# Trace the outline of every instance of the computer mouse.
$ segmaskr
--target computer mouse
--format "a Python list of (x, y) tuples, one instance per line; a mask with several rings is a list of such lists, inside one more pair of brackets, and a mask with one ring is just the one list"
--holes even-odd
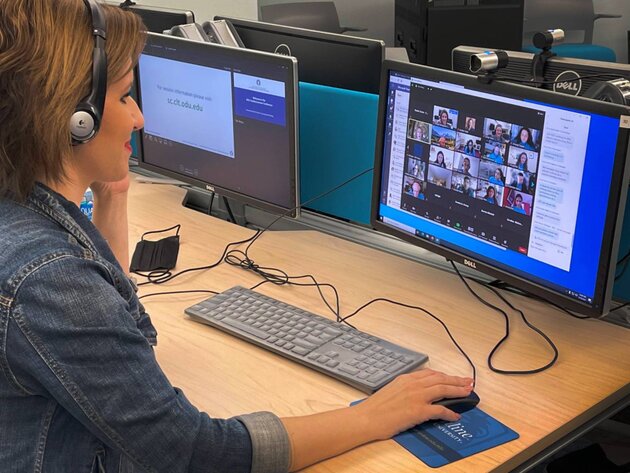
[(455, 412), (460, 414), (470, 410), (477, 406), (480, 401), (479, 397), (474, 391), (470, 391), (472, 392), (466, 397), (450, 398), (444, 398), (440, 400), (434, 402), (433, 404), (437, 405), (441, 405)]

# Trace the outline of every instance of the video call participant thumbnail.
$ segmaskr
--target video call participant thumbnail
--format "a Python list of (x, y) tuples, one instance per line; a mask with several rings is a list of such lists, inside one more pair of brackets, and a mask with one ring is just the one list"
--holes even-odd
[(540, 130), (531, 129), (527, 127), (522, 127), (514, 125), (511, 131), (511, 138), (510, 142), (514, 145), (525, 149), (531, 151), (538, 150), (540, 145), (539, 142), (540, 134)]
[(512, 210), (520, 214), (524, 215), (531, 216), (532, 210), (533, 197), (532, 195), (520, 192), (514, 189), (507, 189), (505, 193), (504, 200), (504, 207)]
[(459, 192), (469, 197), (474, 198), (477, 185), (477, 179), (469, 176), (457, 173), (453, 173), (451, 183), (451, 189), (457, 192)]
[(493, 119), (487, 118), (484, 125), (484, 136), (495, 141), (506, 142), (510, 140), (511, 124)]
[(436, 166), (447, 169), (452, 169), (453, 165), (454, 156), (454, 152), (448, 149), (439, 147), (439, 146), (432, 145), (430, 148), (429, 159), (429, 163)]
[(451, 188), (451, 183), (452, 171), (430, 164), (428, 174), (428, 182), (437, 186), (442, 187), (449, 189)]
[(534, 152), (525, 150), (512, 145), (509, 150), (508, 163), (511, 166), (521, 171), (535, 173), (537, 168), (538, 154)]
[(425, 198), (425, 189), (426, 183), (423, 182), (417, 179), (406, 179), (404, 187), (404, 191), (406, 194), (422, 200), (426, 199)]
[(493, 205), (500, 206), (502, 205), (503, 195), (503, 187), (496, 186), (491, 184), (487, 181), (478, 180), (478, 188), (475, 197), (478, 199), (486, 202)]
[(504, 164), (504, 158), (506, 149), (506, 145), (503, 143), (495, 141), (486, 141), (484, 148), (484, 158), (498, 164)]
[(456, 136), (456, 151), (472, 156), (477, 157), (481, 157), (481, 139), (473, 135), (468, 134), (460, 132), (458, 132)]
[(426, 143), (430, 142), (431, 133), (430, 130), (430, 124), (413, 119), (409, 119), (408, 123), (407, 134), (408, 138)]
[(477, 176), (479, 171), (480, 159), (460, 153), (455, 153), (454, 158), (453, 166), (453, 170), (469, 176)]
[(431, 143), (451, 150), (455, 150), (455, 142), (456, 134), (455, 130), (435, 125), (433, 125), (431, 132)]
[(436, 105), (433, 110), (433, 124), (436, 125), (454, 129), (458, 121), (459, 112), (456, 110), (450, 109)]

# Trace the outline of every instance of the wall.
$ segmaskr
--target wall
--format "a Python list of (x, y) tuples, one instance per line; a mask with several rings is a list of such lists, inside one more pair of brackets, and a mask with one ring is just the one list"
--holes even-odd
[[(341, 25), (367, 28), (367, 32), (356, 32), (348, 33), (353, 35), (358, 36), (384, 40), (388, 46), (392, 46), (394, 37), (394, 0), (333, 0), (337, 9)], [(289, 0), (258, 0), (258, 4), (261, 6), (280, 3), (289, 3)], [(290, 0), (291, 3), (314, 1), (315, 0)]]
[(217, 15), (233, 16), (248, 19), (257, 19), (257, 0), (134, 0), (137, 4), (190, 10), (195, 13), (196, 19), (199, 23), (210, 19)]
[(623, 18), (615, 19), (601, 19), (596, 21), (595, 25), (593, 41), (595, 44), (599, 44), (607, 46), (615, 50), (617, 58), (617, 62), (628, 63), (628, 50), (627, 31), (630, 30), (630, 2), (627, 0), (593, 0), (596, 13), (621, 14)]
[[(363, 36), (385, 40), (388, 45), (392, 45), (393, 41), (394, 15), (394, 0), (335, 0), (341, 23), (353, 26), (360, 26), (368, 28), (368, 32), (356, 34)], [(596, 13), (620, 14), (624, 17), (617, 19), (601, 19), (595, 23), (594, 43), (605, 45), (614, 49), (619, 62), (628, 63), (627, 32), (630, 28), (630, 2), (626, 0), (593, 0)], [(204, 21), (218, 14), (253, 19), (257, 19), (258, 5), (264, 5), (284, 2), (288, 0), (136, 0), (141, 4), (187, 9), (194, 11), (200, 21)], [(290, 0), (294, 1), (310, 1), (308, 0)]]

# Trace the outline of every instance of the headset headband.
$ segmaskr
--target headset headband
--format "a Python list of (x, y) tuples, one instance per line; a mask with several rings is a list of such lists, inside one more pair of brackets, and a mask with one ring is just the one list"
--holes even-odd
[(95, 0), (83, 0), (90, 16), (91, 32), (94, 38), (94, 46), (92, 56), (92, 75), (90, 92), (76, 107), (70, 122), (70, 128), (73, 145), (84, 144), (91, 140), (97, 133), (100, 126), (104, 108), (107, 85), (107, 59), (105, 50), (106, 36), (106, 23), (101, 8)]

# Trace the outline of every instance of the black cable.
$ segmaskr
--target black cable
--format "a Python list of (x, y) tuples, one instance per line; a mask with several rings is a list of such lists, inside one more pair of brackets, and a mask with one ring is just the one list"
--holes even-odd
[(237, 222), (235, 218), (230, 205), (229, 204), (228, 199), (224, 196), (222, 196), (223, 201), (227, 211), (228, 211), (229, 217), (231, 222), (237, 224)]
[[(317, 288), (321, 298), (330, 311), (335, 315), (337, 321), (340, 321), (339, 296), (337, 289), (332, 285), (328, 283), (319, 283), (313, 275), (290, 276), (284, 271), (278, 268), (264, 267), (257, 264), (249, 256), (248, 252), (256, 240), (265, 232), (281, 219), (289, 215), (299, 208), (307, 205), (312, 202), (332, 193), (342, 187), (373, 170), (373, 168), (369, 168), (361, 172), (344, 181), (338, 185), (296, 206), (280, 215), (265, 227), (250, 239), (244, 251), (240, 250), (230, 250), (224, 257), (224, 261), (228, 264), (239, 267), (242, 269), (251, 271), (257, 274), (267, 281), (277, 285), (315, 286)], [(330, 303), (321, 290), (321, 286), (331, 288), (335, 295), (335, 308), (332, 307)], [(307, 278), (313, 280), (312, 284), (297, 283), (292, 280)]]
[(630, 251), (627, 253), (621, 258), (617, 261), (617, 270), (619, 267), (619, 265), (622, 265), (621, 272), (616, 272), (614, 281), (617, 281), (621, 279), (624, 275), (630, 262)]
[(148, 281), (136, 284), (142, 286), (148, 284), (162, 284), (170, 281), (186, 273), (211, 269), (221, 264), (224, 260), (229, 251), (229, 247), (246, 243), (256, 237), (260, 231), (256, 230), (255, 234), (246, 239), (234, 242), (228, 243), (225, 248), (220, 258), (216, 262), (209, 265), (197, 267), (189, 268), (176, 273), (172, 273), (167, 270), (159, 270), (150, 272), (144, 277), (148, 277)]
[(404, 303), (385, 298), (376, 298), (364, 304), (353, 312), (341, 318), (340, 322), (348, 323), (347, 319), (353, 317), (362, 310), (371, 305), (378, 302), (384, 302), (395, 305), (420, 311), (431, 317), (438, 322), (442, 326), (453, 343), (459, 351), (465, 358), (472, 368), (473, 388), (476, 386), (476, 367), (470, 358), (457, 342), (444, 322), (436, 316), (426, 309), (422, 307)]
[(542, 367), (530, 370), (505, 370), (494, 367), (492, 360), (494, 355), (504, 342), (508, 339), (510, 334), (509, 325), (509, 318), (506, 312), (502, 309), (486, 301), (473, 290), (452, 260), (448, 260), (459, 277), (471, 294), (484, 305), (502, 314), (505, 320), (506, 325), (505, 334), (494, 347), (491, 351), (487, 360), (489, 368), (494, 372), (501, 374), (515, 375), (530, 374), (538, 373), (547, 370), (555, 364), (559, 355), (558, 349), (550, 338), (539, 329), (529, 322), (522, 311), (513, 305), (493, 287), (485, 283), (483, 285), (497, 296), (509, 307), (520, 314), (525, 324), (543, 338), (552, 349), (554, 353), (552, 360)]
[(208, 293), (216, 295), (220, 293), (219, 292), (210, 290), (183, 290), (181, 291), (172, 291), (146, 294), (138, 297), (138, 299), (142, 299), (147, 297), (165, 295), (179, 294), (192, 293)]
[(570, 316), (577, 319), (584, 320), (591, 319), (596, 320), (596, 318), (586, 315), (581, 315), (567, 309), (559, 304), (541, 296), (536, 295), (513, 286), (503, 281), (497, 279), (488, 283), (479, 279), (469, 277), (469, 279), (473, 280), (481, 285), (487, 285), (508, 292), (542, 302), (550, 305)]
[(526, 84), (547, 85), (551, 85), (563, 82), (572, 82), (581, 80), (585, 79), (596, 78), (602, 78), (606, 77), (610, 79), (618, 79), (624, 77), (620, 74), (603, 74), (592, 74), (580, 76), (573, 78), (556, 80), (552, 81), (538, 81), (531, 79), (520, 79), (508, 77), (504, 77), (498, 76), (491, 78), (494, 80), (498, 80), (508, 82), (512, 82)]
[(610, 310), (609, 313), (611, 313), (625, 308), (626, 307), (630, 306), (630, 302), (626, 302), (616, 307), (615, 308)]

